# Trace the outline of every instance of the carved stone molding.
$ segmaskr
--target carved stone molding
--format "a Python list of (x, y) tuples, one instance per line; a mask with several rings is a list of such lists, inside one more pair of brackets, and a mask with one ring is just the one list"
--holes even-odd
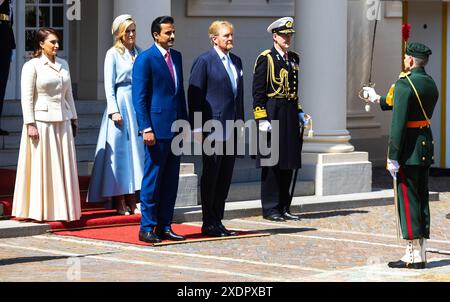
[(294, 0), (187, 0), (187, 16), (191, 17), (220, 16), (245, 17), (275, 17), (292, 16), (296, 13), (294, 11), (295, 5)]

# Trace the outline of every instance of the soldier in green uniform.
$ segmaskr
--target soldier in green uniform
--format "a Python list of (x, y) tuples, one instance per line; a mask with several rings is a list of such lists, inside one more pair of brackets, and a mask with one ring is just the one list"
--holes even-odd
[(426, 46), (420, 43), (408, 43), (404, 60), (406, 72), (400, 74), (400, 78), (391, 88), (386, 97), (380, 97), (373, 88), (364, 86), (364, 90), (370, 101), (379, 102), (383, 110), (393, 110), (389, 141), (388, 159), (387, 169), (397, 181), (397, 195), (400, 223), (403, 239), (407, 240), (406, 254), (399, 261), (389, 262), (388, 266), (392, 268), (424, 268), (426, 263), (426, 241), (430, 235), (429, 193), (428, 186), (429, 168), (434, 162), (434, 143), (430, 123), (439, 95), (437, 87), (431, 76), (427, 74), (424, 68), (432, 51)]
[[(259, 131), (258, 137), (267, 139), (270, 143), (276, 135), (279, 143), (275, 146), (271, 145), (272, 150), (278, 147), (279, 155), (279, 161), (269, 166), (262, 164), (261, 156), (258, 155), (258, 168), (262, 168), (261, 194), (263, 218), (274, 221), (299, 220), (299, 216), (290, 214), (290, 197), (289, 190), (292, 180), (294, 170), (301, 168), (301, 153), (303, 141), (301, 128), (301, 124), (306, 122), (305, 114), (298, 102), (297, 90), (298, 84), (299, 58), (298, 54), (287, 49), (291, 46), (292, 35), (295, 31), (292, 17), (284, 17), (272, 23), (267, 30), (272, 35), (274, 44), (272, 48), (261, 53), (256, 61), (253, 81), (254, 117), (257, 122)], [(279, 126), (277, 133), (272, 130), (273, 121), (277, 121)]]

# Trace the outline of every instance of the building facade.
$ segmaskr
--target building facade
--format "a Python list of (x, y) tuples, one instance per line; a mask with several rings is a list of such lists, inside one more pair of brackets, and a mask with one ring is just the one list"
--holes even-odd
[[(252, 74), (255, 60), (259, 53), (271, 47), (271, 37), (266, 31), (267, 26), (275, 19), (282, 16), (292, 16), (296, 18), (295, 51), (300, 53), (300, 97), (304, 110), (313, 117), (314, 137), (307, 139), (304, 148), (307, 172), (309, 163), (316, 166), (323, 160), (316, 154), (356, 154), (354, 159), (334, 156), (330, 163), (345, 162), (345, 169), (356, 175), (362, 171), (348, 168), (354, 163), (360, 163), (364, 172), (368, 167), (368, 159), (375, 165), (383, 166), (385, 162), (390, 115), (373, 105), (370, 112), (364, 111), (364, 103), (358, 99), (357, 95), (362, 85), (368, 81), (374, 21), (378, 17), (377, 32), (375, 40), (372, 79), (379, 94), (386, 93), (401, 71), (402, 57), (401, 24), (406, 21), (412, 24), (411, 41), (420, 41), (430, 46), (433, 51), (427, 71), (431, 74), (440, 88), (441, 98), (432, 122), (436, 145), (435, 155), (436, 167), (450, 168), (450, 140), (446, 140), (446, 134), (450, 132), (446, 107), (449, 101), (446, 92), (449, 83), (447, 79), (447, 43), (449, 10), (445, 2), (431, 1), (321, 0), (150, 0), (15, 0), (15, 29), (17, 48), (7, 89), (7, 99), (20, 99), (20, 71), (32, 46), (29, 36), (39, 26), (53, 26), (61, 32), (63, 40), (60, 56), (69, 60), (76, 99), (81, 100), (105, 100), (103, 84), (103, 62), (106, 51), (112, 46), (111, 23), (115, 16), (125, 13), (133, 15), (137, 22), (138, 45), (145, 50), (153, 43), (150, 31), (151, 21), (159, 15), (172, 15), (176, 22), (176, 37), (175, 48), (183, 53), (184, 79), (188, 81), (191, 64), (196, 56), (210, 47), (207, 32), (209, 24), (215, 19), (227, 19), (235, 25), (235, 52), (243, 59), (244, 71), (246, 119), (252, 119), (252, 99), (251, 92)], [(367, 152), (369, 158), (365, 159), (358, 151)], [(313, 169), (312, 173), (317, 177), (318, 169)]]

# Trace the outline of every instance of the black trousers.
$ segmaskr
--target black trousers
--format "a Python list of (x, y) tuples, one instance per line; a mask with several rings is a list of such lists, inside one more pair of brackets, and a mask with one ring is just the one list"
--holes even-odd
[(210, 156), (203, 154), (202, 158), (203, 166), (203, 171), (201, 179), (201, 197), (203, 220), (203, 225), (206, 226), (212, 225), (216, 226), (220, 225), (224, 215), (225, 201), (228, 195), (229, 190), (232, 178), (235, 161), (235, 155), (214, 155)]
[(292, 182), (293, 170), (281, 170), (278, 165), (276, 166), (262, 168), (261, 179), (261, 198), (263, 215), (264, 217), (275, 214), (282, 214), (289, 211), (290, 203), (290, 194), (289, 190)]
[(10, 50), (0, 50), (0, 118), (1, 118), (3, 107), (4, 99), (6, 91), (6, 88), (8, 80), (10, 67), (11, 57), (12, 51)]

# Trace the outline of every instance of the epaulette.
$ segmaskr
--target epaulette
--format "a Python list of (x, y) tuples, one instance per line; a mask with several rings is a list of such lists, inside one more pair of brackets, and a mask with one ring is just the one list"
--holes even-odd
[(408, 76), (412, 73), (409, 71), (407, 72), (401, 72), (399, 76), (399, 79), (404, 78), (407, 76)]
[(266, 56), (271, 53), (271, 49), (268, 49), (264, 51), (258, 56)]
[(257, 58), (255, 63), (253, 73), (255, 73), (256, 68), (258, 61), (261, 56), (267, 57), (269, 53), (270, 54), (271, 53), (271, 49), (266, 49), (268, 50), (263, 51)]

